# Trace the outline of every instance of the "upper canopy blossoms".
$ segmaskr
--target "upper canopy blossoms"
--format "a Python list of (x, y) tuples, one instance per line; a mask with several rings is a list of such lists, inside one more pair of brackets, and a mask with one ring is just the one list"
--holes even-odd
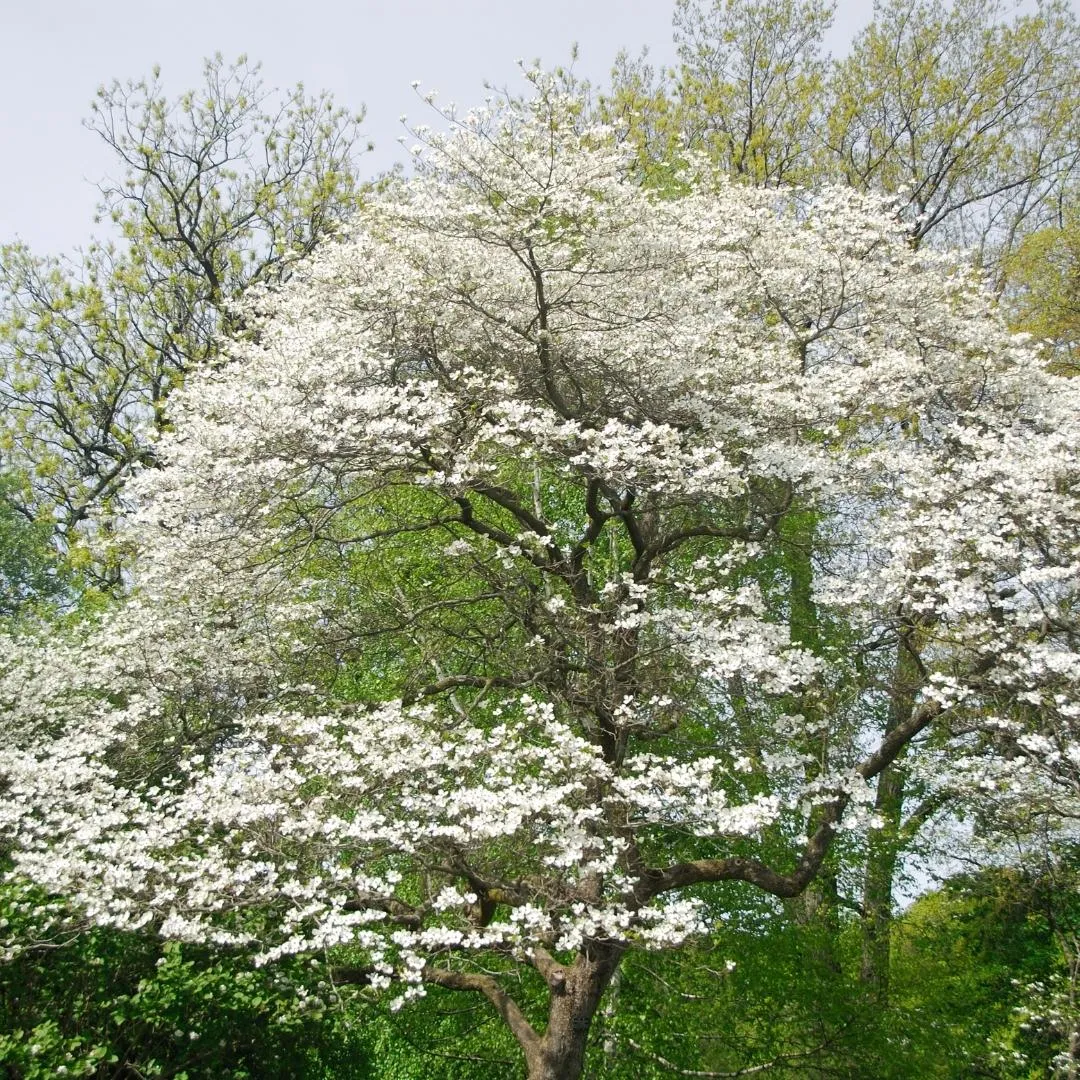
[[(3, 826), (16, 841), (16, 868), (105, 922), (189, 938), (259, 942), (264, 957), (351, 941), (367, 949), (372, 978), (449, 979), (437, 958), (462, 949), (500, 949), (544, 968), (546, 950), (575, 950), (596, 941), (671, 945), (704, 925), (702, 903), (673, 900), (679, 887), (735, 877), (790, 896), (816, 872), (833, 834), (865, 800), (868, 781), (933, 723), (946, 733), (1038, 694), (1038, 723), (1072, 728), (1078, 674), (1073, 608), (1078, 582), (1077, 391), (1002, 327), (970, 280), (942, 255), (913, 250), (885, 206), (846, 191), (782, 192), (740, 188), (685, 172), (676, 191), (643, 191), (625, 151), (539, 78), (534, 102), (509, 101), (429, 140), (415, 176), (374, 195), (344, 241), (325, 246), (287, 286), (252, 294), (226, 366), (205, 373), (174, 400), (177, 432), (160, 447), (168, 467), (144, 476), (128, 533), (140, 552), (133, 597), (74, 644), (13, 648), (0, 688), (10, 705)], [(884, 649), (901, 641), (919, 658), (906, 715), (886, 723)], [(802, 571), (814, 574), (814, 595), (798, 593)]]

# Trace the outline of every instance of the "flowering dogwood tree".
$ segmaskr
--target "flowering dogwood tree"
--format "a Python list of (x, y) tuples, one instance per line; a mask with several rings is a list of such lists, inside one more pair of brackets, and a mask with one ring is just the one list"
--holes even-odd
[[(882, 204), (847, 191), (754, 191), (685, 172), (665, 192), (642, 190), (627, 152), (537, 75), (534, 101), (507, 101), (453, 120), (451, 135), (424, 134), (415, 176), (388, 182), (341, 241), (326, 246), (286, 285), (252, 294), (226, 360), (174, 398), (175, 430), (160, 446), (167, 468), (144, 476), (126, 537), (140, 552), (129, 600), (70, 640), (8, 644), (0, 677), (6, 708), (1, 819), (18, 873), (98, 923), (251, 950), (258, 962), (329, 949), (335, 976), (410, 998), (430, 984), (484, 995), (511, 1029), (534, 1079), (579, 1076), (593, 1016), (626, 950), (672, 948), (709, 929), (721, 881), (790, 898), (811, 883), (838, 832), (873, 816), (871, 780), (904, 753), (944, 770), (996, 754), (993, 784), (1022, 784), (1031, 771), (1006, 764), (1047, 747), (1072, 761), (1080, 657), (1076, 653), (1078, 392), (1002, 326), (970, 278), (945, 256), (918, 250)], [(799, 598), (783, 558), (813, 520), (814, 592)], [(808, 634), (796, 614), (809, 606), (843, 634)], [(545, 994), (546, 1016), (522, 1002), (523, 977)], [(888, 664), (899, 643), (912, 657), (902, 686)]]

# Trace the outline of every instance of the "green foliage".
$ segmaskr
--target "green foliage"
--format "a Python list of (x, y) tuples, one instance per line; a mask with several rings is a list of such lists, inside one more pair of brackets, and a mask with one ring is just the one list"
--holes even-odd
[[(424, 999), (394, 1014), (380, 1013), (372, 1016), (367, 1028), (366, 1048), (372, 1062), (372, 1080), (431, 1080), (434, 1076), (444, 1080), (503, 1080), (519, 1075), (519, 1053), (513, 1041), (488, 1004), (471, 996), (432, 988)], [(354, 1075), (344, 1068), (340, 1074), (342, 1080)]]
[(20, 511), (11, 496), (17, 492), (18, 484), (15, 478), (0, 473), (0, 620), (7, 620), (32, 608), (47, 607), (64, 593), (66, 583), (63, 564), (51, 544), (52, 531), (49, 523), (33, 520)]
[(917, 901), (893, 925), (891, 997), (883, 1002), (860, 980), (860, 937), (856, 920), (848, 912), (836, 944), (821, 923), (805, 923), (796, 909), (762, 899), (748, 906), (745, 896), (733, 893), (724, 905), (739, 912), (722, 925), (711, 943), (679, 953), (628, 957), (591, 1047), (593, 1074), (614, 1080), (660, 1080), (680, 1073), (736, 1075), (751, 1068), (771, 1077), (874, 1077), (878, 1080), (955, 1080), (975, 1076), (1014, 1080), (1048, 1076), (1068, 1036), (1032, 991), (1059, 985), (1067, 970), (1052, 925), (1077, 906), (1074, 892), (1008, 869), (957, 878)]
[(893, 959), (894, 1012), (909, 1019), (912, 1031), (923, 1032), (921, 1052), (930, 1076), (984, 1075), (1010, 1077), (1046, 1076), (1052, 1059), (1062, 1046), (1062, 1034), (1034, 1036), (1021, 1029), (1031, 998), (1031, 984), (1052, 980), (1062, 971), (1063, 959), (1047, 915), (1051, 907), (1076, 906), (1072, 894), (1047, 888), (1048, 883), (1013, 870), (993, 870), (951, 880), (940, 890), (918, 900), (895, 925)]
[[(678, 954), (628, 957), (593, 1051), (597, 1076), (659, 1078), (677, 1075), (676, 1070), (738, 1075), (740, 1070), (756, 1069), (777, 1076), (813, 1075), (838, 1060), (850, 1060), (858, 1025), (868, 1018), (852, 1014), (859, 1009), (859, 991), (853, 980), (822, 964), (821, 927), (807, 928), (775, 902), (763, 900), (748, 908), (742, 895), (742, 916), (720, 929), (713, 942)], [(726, 900), (740, 902), (735, 893)]]
[(601, 114), (637, 146), (647, 183), (663, 186), (669, 181), (672, 163), (683, 159), (688, 151), (704, 151), (717, 169), (743, 181), (761, 185), (804, 183), (819, 176), (823, 98), (829, 66), (820, 49), (832, 16), (832, 6), (822, 0), (789, 0), (780, 4), (746, 0), (676, 0), (673, 29), (680, 64), (676, 71), (656, 70), (643, 57), (635, 61), (623, 53), (616, 62), (611, 89), (600, 101)]
[(1003, 270), (1008, 284), (1006, 298), (1013, 311), (1016, 328), (1048, 343), (1055, 368), (1070, 375), (1080, 372), (1080, 211), (1075, 210), (1059, 222), (1026, 236), (1006, 262)]
[[(243, 58), (228, 66), (219, 55), (205, 63), (203, 86), (170, 100), (158, 77), (100, 88), (88, 125), (113, 150), (119, 179), (101, 185), (100, 215), (119, 233), (117, 242), (96, 242), (75, 260), (39, 257), (17, 243), (0, 248), (0, 451), (18, 482), (7, 494), (8, 501), (31, 520), (51, 523), (69, 553), (93, 565), (78, 549), (90, 521), (105, 535), (132, 469), (154, 465), (152, 434), (169, 428), (167, 398), (190, 370), (216, 360), (220, 333), (244, 331), (233, 319), (231, 305), (253, 285), (273, 285), (357, 209), (360, 189), (356, 164), (359, 118), (334, 105), (329, 95), (307, 96), (301, 86), (282, 94), (265, 90), (257, 67)], [(106, 574), (106, 583), (116, 584), (118, 552)]]
[(43, 923), (44, 897), (28, 897), (7, 885), (0, 902), (4, 932), (25, 934), (29, 926), (38, 926), (42, 942), (0, 963), (0, 1059), (12, 1080), (44, 1080), (62, 1076), (105, 1077), (124, 1076), (250, 1080), (368, 1075), (364, 1025), (341, 1008), (340, 998), (318, 970), (299, 964), (257, 970), (245, 959), (151, 938), (100, 930), (66, 929), (62, 921)]
[(1062, 3), (1041, 4), (1036, 12), (1006, 23), (998, 6), (985, 0), (961, 0), (948, 6), (938, 0), (888, 0), (876, 6), (874, 21), (857, 37), (850, 53), (837, 67), (827, 136), (844, 181), (899, 194), (913, 218), (918, 239), (937, 229), (948, 242), (979, 246), (987, 262), (998, 248), (1007, 251), (1048, 212), (1061, 187), (1076, 172), (1078, 27), (1074, 11)]
[(679, 93), (685, 136), (692, 143), (700, 143), (723, 171), (758, 185), (802, 183), (819, 175), (817, 130), (822, 122), (821, 106), (828, 73), (827, 61), (821, 56), (821, 44), (832, 17), (833, 5), (825, 0), (762, 4), (753, 0), (676, 0), (674, 21), (675, 39), (680, 61)]

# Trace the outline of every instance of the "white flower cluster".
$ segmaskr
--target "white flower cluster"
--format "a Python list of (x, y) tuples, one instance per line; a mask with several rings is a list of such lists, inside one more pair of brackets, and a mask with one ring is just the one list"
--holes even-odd
[[(348, 944), (367, 952), (373, 982), (420, 992), (426, 964), (469, 949), (524, 956), (606, 940), (669, 948), (705, 927), (704, 909), (677, 890), (715, 880), (773, 881), (745, 851), (798, 834), (815, 807), (869, 816), (867, 781), (931, 722), (942, 721), (934, 765), (970, 789), (1050, 798), (1079, 793), (1077, 603), (1080, 592), (1080, 388), (1048, 374), (945, 258), (918, 250), (877, 201), (834, 188), (810, 195), (686, 181), (679, 197), (642, 190), (627, 151), (551, 93), (464, 120), (452, 136), (431, 135), (414, 177), (387, 181), (341, 241), (325, 247), (284, 286), (251, 298), (253, 333), (228, 345), (229, 363), (192, 379), (170, 404), (176, 430), (158, 448), (166, 466), (141, 478), (122, 539), (138, 552), (129, 598), (91, 624), (48, 641), (0, 642), (0, 828), (17, 872), (101, 924), (258, 948), (263, 959)], [(921, 672), (904, 715), (886, 722), (880, 656), (902, 641), (919, 643)]]

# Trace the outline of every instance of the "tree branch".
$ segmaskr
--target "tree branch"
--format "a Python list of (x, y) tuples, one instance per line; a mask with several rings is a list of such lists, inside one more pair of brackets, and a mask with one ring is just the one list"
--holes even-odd
[[(734, 880), (745, 881), (777, 897), (790, 898), (800, 894), (820, 869), (850, 798), (842, 792), (823, 806), (820, 824), (807, 842), (794, 871), (782, 874), (758, 860), (741, 857), (696, 860), (658, 869), (646, 870), (634, 888), (635, 899), (643, 904), (657, 894), (698, 884)], [(916, 708), (908, 719), (887, 734), (876, 751), (856, 768), (855, 772), (864, 779), (871, 779), (892, 763), (910, 741), (945, 710), (937, 701), (928, 701)]]
[(426, 982), (449, 989), (481, 993), (493, 1006), (506, 1024), (525, 1053), (527, 1059), (531, 1061), (540, 1050), (541, 1039), (517, 1004), (492, 976), (473, 973), (464, 973), (427, 966), (422, 969), (422, 978)]
[(828, 1039), (810, 1050), (781, 1054), (769, 1061), (731, 1071), (717, 1071), (684, 1069), (667, 1059), (647, 1049), (628, 1037), (614, 1033), (614, 1037), (655, 1062), (681, 1076), (708, 1078), (722, 1078), (728, 1080), (768, 1071), (783, 1063), (814, 1056), (829, 1046), (832, 1040)]

